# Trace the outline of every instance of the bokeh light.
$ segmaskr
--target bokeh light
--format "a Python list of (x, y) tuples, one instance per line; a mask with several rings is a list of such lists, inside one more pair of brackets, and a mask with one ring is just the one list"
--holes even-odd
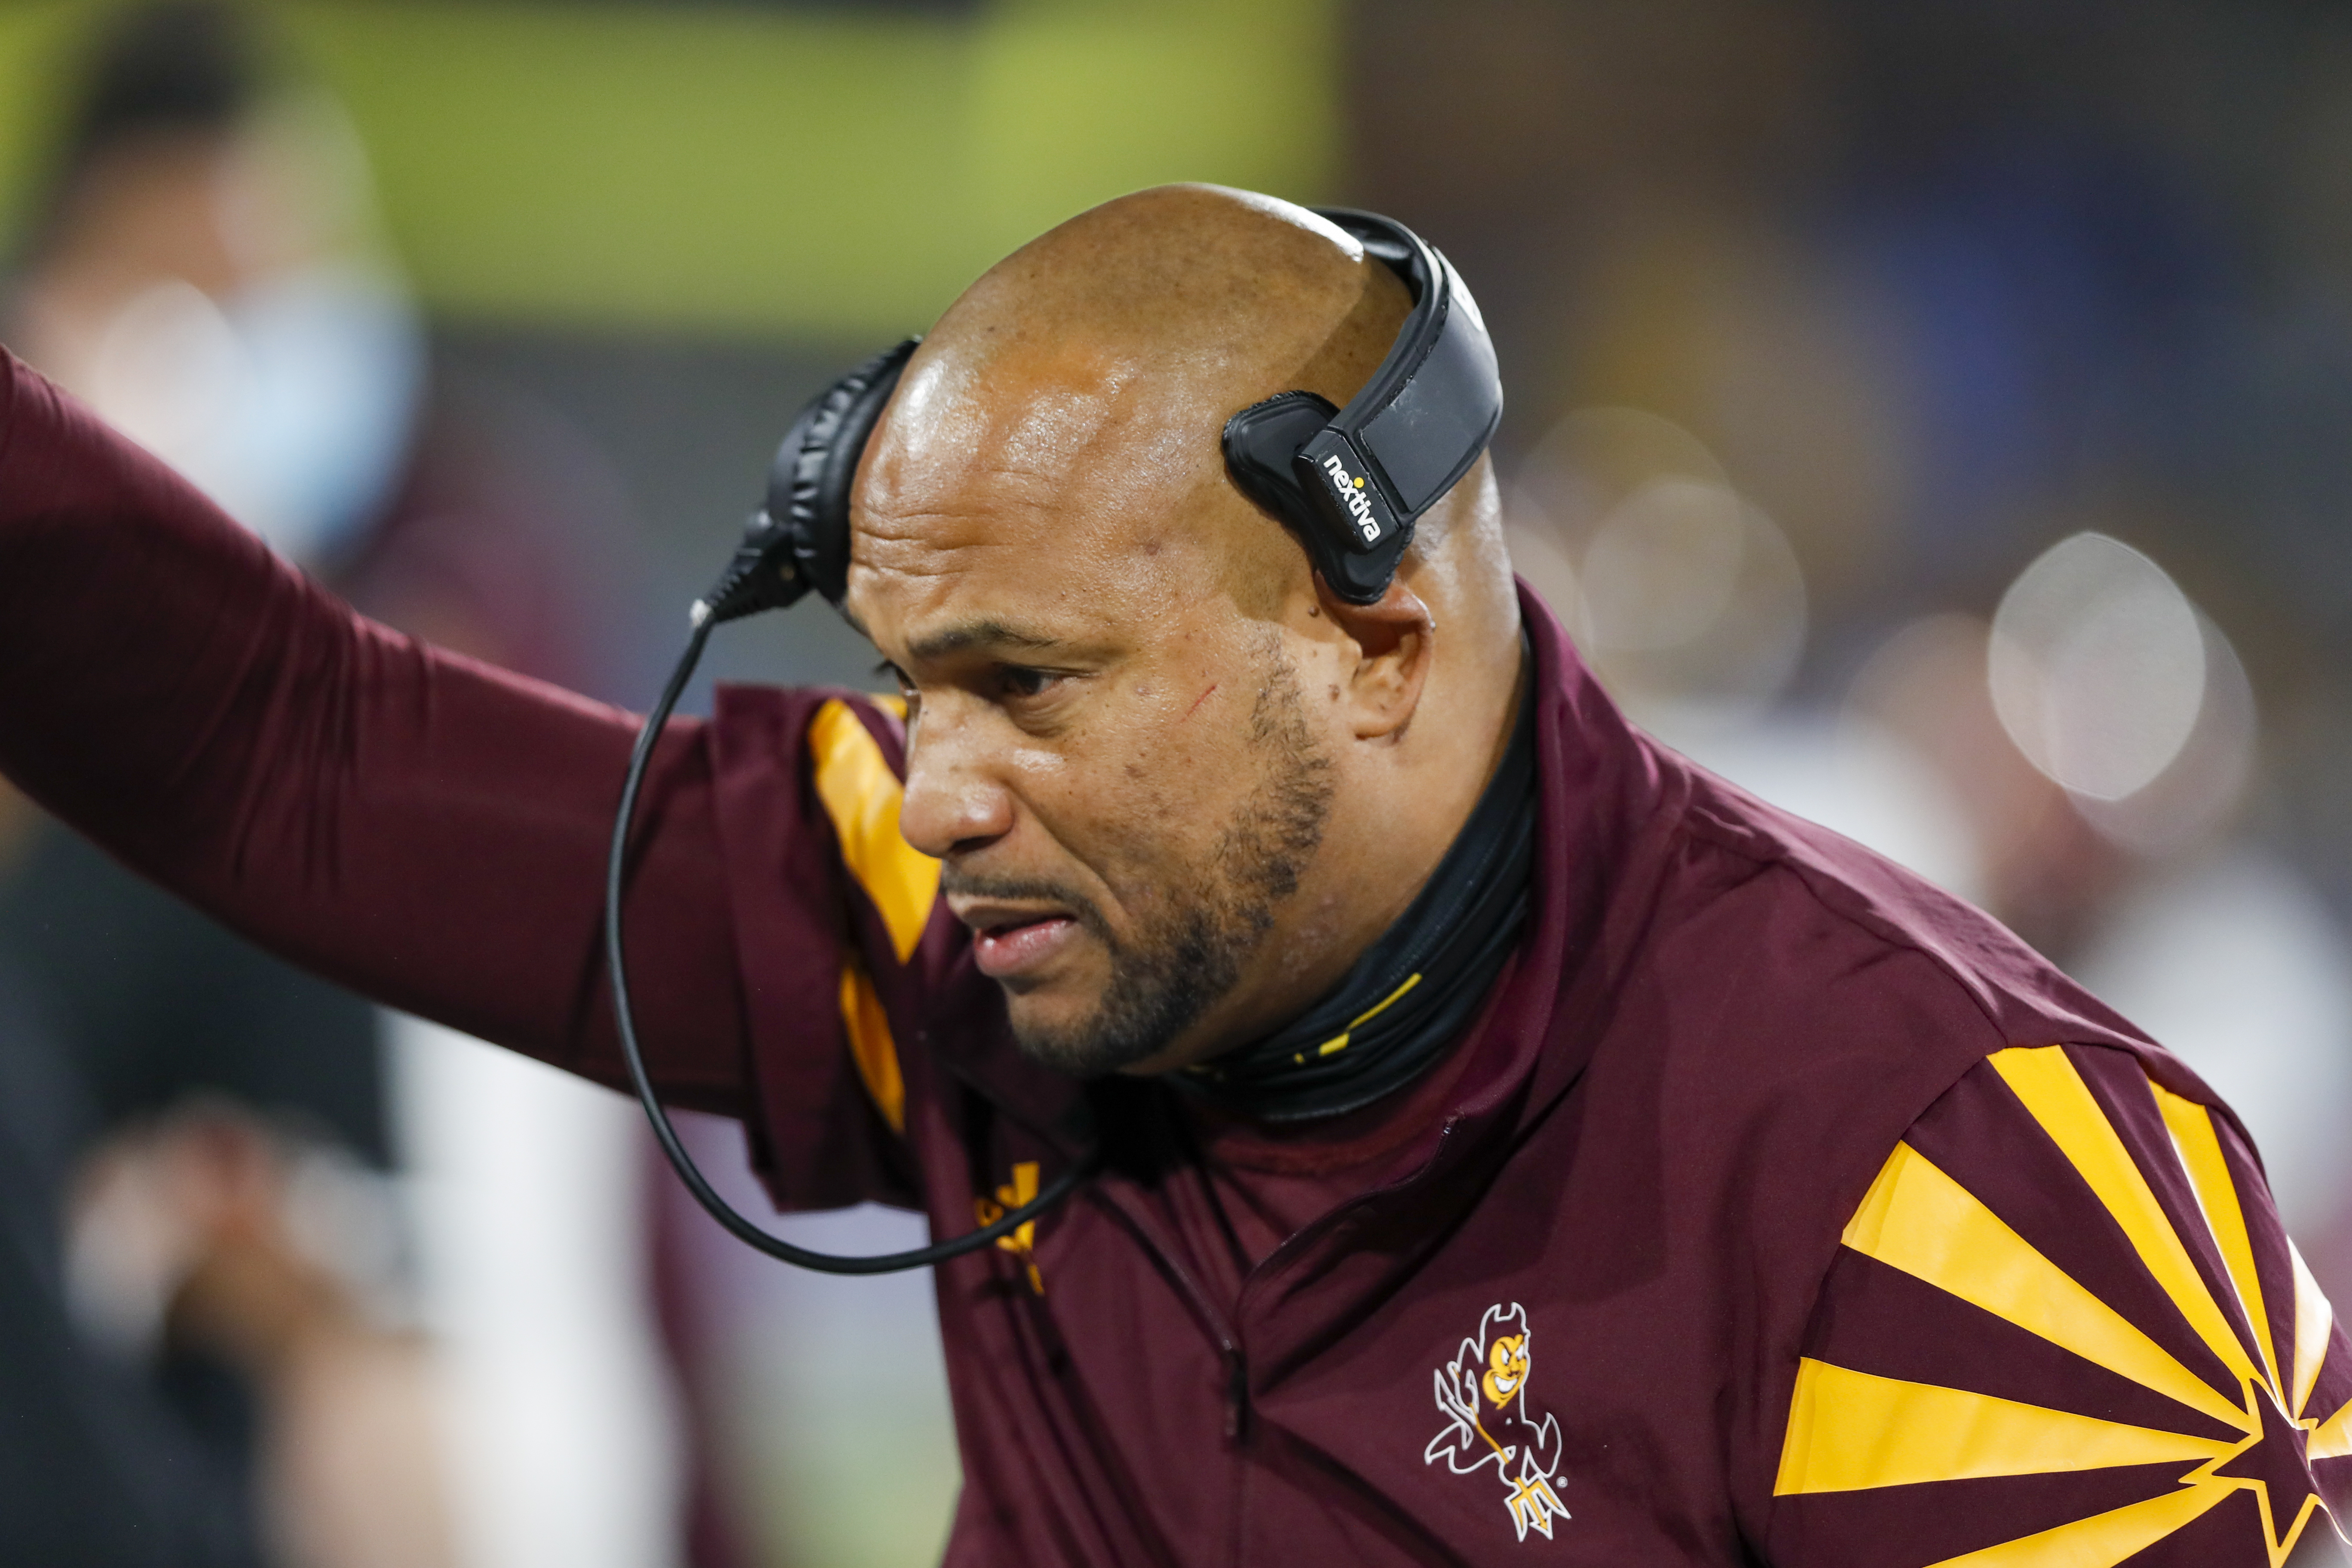
[(2063, 540), (2035, 560), (2006, 592), (1994, 617), (1988, 668), (1995, 708), (2010, 737), (2039, 770), (2074, 794), (2102, 801), (2121, 800), (2152, 783), (2179, 755), (2195, 725), (2206, 690), (2205, 634), (2195, 608), (2168, 575), (2145, 554), (2103, 534), (2085, 531)]
[(1797, 668), (1805, 643), (1806, 603), (1803, 578), (1785, 535), (1760, 509), (1738, 492), (1708, 450), (1686, 431), (1653, 414), (1625, 407), (1575, 411), (1558, 423), (1517, 471), (1507, 508), (1517, 562), (1570, 625), (1579, 645), (1612, 691), (1637, 713), (1659, 719), (1667, 709), (1701, 708), (1719, 716), (1758, 710), (1781, 692)]

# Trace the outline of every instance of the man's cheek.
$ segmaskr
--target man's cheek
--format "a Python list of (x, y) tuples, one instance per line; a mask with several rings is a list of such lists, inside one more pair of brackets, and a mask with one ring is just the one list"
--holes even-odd
[(1259, 763), (1246, 749), (1213, 744), (1198, 738), (1178, 737), (1160, 747), (1124, 758), (1098, 797), (1100, 804), (1088, 816), (1086, 829), (1122, 860), (1160, 870), (1191, 863), (1213, 847), (1219, 831), (1251, 792)]

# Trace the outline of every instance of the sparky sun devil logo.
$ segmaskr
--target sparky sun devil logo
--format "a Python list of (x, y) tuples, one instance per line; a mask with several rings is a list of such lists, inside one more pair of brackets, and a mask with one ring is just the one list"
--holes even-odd
[(1490, 1465), (1505, 1491), (1503, 1501), (1522, 1542), (1531, 1528), (1549, 1540), (1553, 1517), (1570, 1517), (1551, 1484), (1561, 1460), (1561, 1436), (1554, 1415), (1536, 1414), (1526, 1391), (1532, 1369), (1532, 1336), (1523, 1307), (1516, 1303), (1487, 1308), (1475, 1337), (1464, 1339), (1454, 1359), (1434, 1373), (1434, 1403), (1448, 1424), (1426, 1447), (1423, 1462), (1433, 1465), (1443, 1459), (1454, 1475), (1475, 1476)]

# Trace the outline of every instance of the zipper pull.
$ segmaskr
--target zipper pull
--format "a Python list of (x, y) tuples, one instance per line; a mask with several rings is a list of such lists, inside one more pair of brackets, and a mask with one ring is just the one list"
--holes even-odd
[(1247, 1428), (1250, 1395), (1245, 1359), (1237, 1345), (1228, 1342), (1224, 1347), (1228, 1366), (1228, 1405), (1224, 1436), (1229, 1442), (1239, 1443), (1244, 1439)]

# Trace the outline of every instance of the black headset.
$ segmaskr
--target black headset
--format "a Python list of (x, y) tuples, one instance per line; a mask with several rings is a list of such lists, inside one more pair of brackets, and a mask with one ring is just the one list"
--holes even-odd
[[(1467, 472), (1488, 445), (1502, 414), (1502, 388), (1491, 339), (1466, 287), (1442, 254), (1398, 222), (1366, 211), (1315, 209), (1398, 274), (1414, 300), (1412, 311), (1374, 376), (1342, 409), (1307, 391), (1284, 392), (1234, 414), (1223, 429), (1223, 454), (1236, 488), (1293, 531), (1331, 591), (1351, 604), (1372, 604), (1388, 589), (1421, 516)], [(845, 594), (850, 542), (850, 495), (862, 452), (919, 342), (909, 338), (842, 376), (807, 406), (788, 431), (770, 468), (765, 507), (752, 516), (725, 572), (691, 610), (689, 641), (638, 736), (621, 795), (607, 862), (604, 933), (619, 1037), (632, 1082), (667, 1157), (699, 1204), (731, 1235), (772, 1257), (821, 1272), (865, 1275), (928, 1266), (990, 1246), (1067, 1197), (1095, 1167), (1093, 1153), (1070, 1163), (1037, 1197), (969, 1234), (917, 1249), (873, 1257), (842, 1257), (802, 1249), (764, 1231), (718, 1195), (686, 1152), (655, 1092), (637, 1038), (628, 991), (621, 921), (628, 835), (646, 767), (656, 742), (717, 625), (795, 603), (812, 589), (838, 608)]]

